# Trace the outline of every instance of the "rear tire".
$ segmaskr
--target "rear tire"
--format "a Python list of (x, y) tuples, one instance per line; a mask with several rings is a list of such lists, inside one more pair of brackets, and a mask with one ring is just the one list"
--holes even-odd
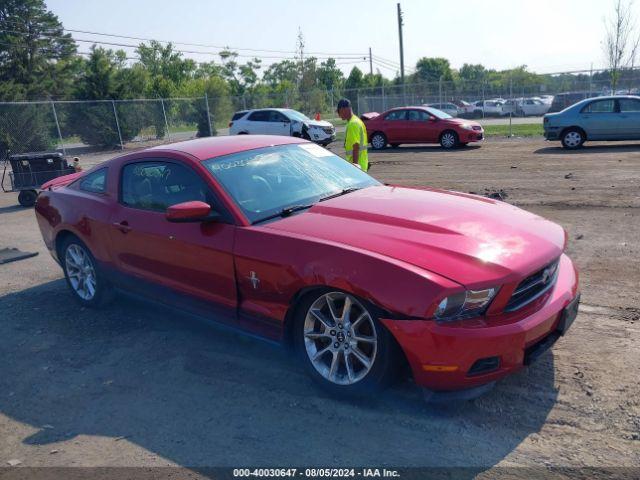
[(304, 297), (296, 310), (294, 321), (294, 345), (311, 377), (326, 390), (334, 394), (345, 396), (360, 395), (381, 389), (389, 385), (397, 375), (400, 357), (397, 345), (391, 335), (379, 321), (374, 307), (350, 294), (337, 290), (322, 289)]
[(458, 135), (455, 131), (451, 130), (445, 130), (440, 136), (440, 144), (443, 149), (451, 149), (456, 148), (459, 144), (459, 139)]
[(385, 148), (387, 144), (387, 140), (385, 135), (383, 133), (377, 132), (372, 135), (372, 136), (370, 140), (371, 145), (373, 149), (378, 150)]
[(91, 308), (98, 308), (107, 304), (113, 297), (113, 290), (102, 274), (94, 257), (84, 243), (75, 236), (70, 236), (64, 240), (60, 250), (60, 260), (65, 276), (66, 281), (74, 297), (81, 305)]
[(562, 145), (565, 149), (574, 150), (582, 147), (586, 139), (586, 137), (583, 131), (577, 128), (571, 128), (566, 130), (562, 133), (561, 140)]
[(21, 190), (18, 195), (18, 201), (21, 206), (26, 207), (32, 207), (35, 205), (37, 197), (37, 192), (34, 190)]

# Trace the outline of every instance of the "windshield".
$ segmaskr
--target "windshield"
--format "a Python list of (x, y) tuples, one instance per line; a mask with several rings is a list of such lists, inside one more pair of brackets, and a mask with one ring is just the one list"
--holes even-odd
[(202, 162), (206, 167), (238, 205), (251, 223), (256, 223), (288, 208), (316, 203), (323, 198), (351, 188), (362, 188), (381, 184), (374, 179), (350, 163), (317, 145), (309, 143), (274, 146), (213, 158)]
[(283, 110), (289, 117), (295, 120), (302, 121), (309, 121), (310, 119), (305, 115), (300, 112), (290, 109), (285, 109), (287, 110)]
[(435, 108), (429, 107), (425, 107), (425, 110), (427, 110), (429, 114), (430, 114), (440, 119), (445, 119), (452, 118), (452, 116), (442, 111)]

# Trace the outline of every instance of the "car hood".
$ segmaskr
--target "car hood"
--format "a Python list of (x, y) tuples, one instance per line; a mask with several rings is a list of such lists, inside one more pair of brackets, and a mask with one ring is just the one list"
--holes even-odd
[(449, 119), (445, 119), (441, 120), (441, 122), (445, 122), (447, 124), (460, 126), (466, 124), (466, 125), (479, 126), (481, 127), (480, 123), (476, 122), (476, 121), (459, 118), (451, 118)]
[(313, 120), (306, 122), (309, 126), (326, 127), (333, 127), (333, 126), (330, 122), (321, 120)]
[(565, 232), (561, 227), (540, 217), (503, 202), (472, 195), (433, 189), (422, 189), (382, 186), (374, 186), (319, 203), (305, 212), (260, 227), (338, 243), (393, 258), (433, 272), (471, 288), (518, 281), (560, 256), (565, 244)]

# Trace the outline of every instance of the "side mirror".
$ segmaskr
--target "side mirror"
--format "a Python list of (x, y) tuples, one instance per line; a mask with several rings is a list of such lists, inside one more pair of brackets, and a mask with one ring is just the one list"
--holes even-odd
[(213, 213), (209, 204), (201, 201), (189, 201), (173, 205), (167, 208), (165, 215), (166, 219), (170, 222), (178, 223), (195, 222), (200, 222), (214, 219), (217, 215)]

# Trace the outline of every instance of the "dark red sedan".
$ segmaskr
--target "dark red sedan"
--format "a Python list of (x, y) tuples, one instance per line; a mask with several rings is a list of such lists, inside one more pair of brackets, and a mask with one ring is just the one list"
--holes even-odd
[(560, 226), (500, 201), (449, 191), (385, 186), (356, 167), (316, 144), (290, 137), (244, 136), (200, 139), (153, 148), (114, 158), (87, 171), (50, 181), (36, 200), (36, 217), (46, 245), (63, 270), (73, 296), (84, 306), (102, 306), (118, 287), (275, 341), (294, 345), (312, 376), (329, 388), (341, 392), (358, 392), (386, 384), (398, 377), (401, 365), (408, 362), (416, 382), (431, 392), (466, 389), (477, 395), (484, 387), (531, 362), (567, 331), (576, 314), (579, 296), (577, 271), (564, 252), (567, 237)]
[(477, 122), (453, 117), (439, 110), (428, 107), (403, 107), (389, 110), (372, 118), (369, 114), (362, 115), (365, 122), (371, 146), (375, 149), (381, 149), (389, 145), (396, 147), (401, 144), (432, 143), (439, 143), (443, 148), (448, 149), (464, 146), (469, 143), (482, 141), (484, 137), (483, 127)]

